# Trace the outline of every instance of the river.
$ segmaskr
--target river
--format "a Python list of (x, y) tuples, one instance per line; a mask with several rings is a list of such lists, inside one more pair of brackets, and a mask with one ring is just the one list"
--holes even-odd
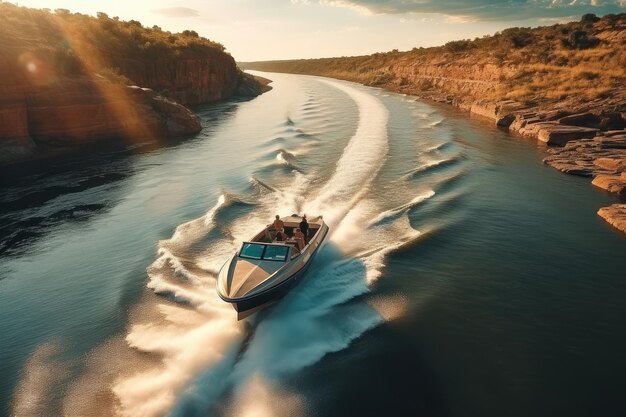
[[(624, 270), (626, 240), (595, 215), (598, 208), (610, 204), (613, 199), (590, 186), (588, 180), (561, 174), (540, 164), (544, 151), (532, 141), (515, 138), (483, 121), (400, 94), (324, 78), (263, 73), (274, 81), (272, 91), (250, 101), (233, 101), (197, 108), (205, 129), (194, 137), (177, 142), (101, 148), (75, 157), (3, 172), (0, 182), (0, 399), (1, 416), (370, 416), (393, 415), (456, 416), (620, 416), (626, 408), (626, 286)], [(279, 214), (323, 214), (332, 231), (303, 282), (278, 304), (256, 315), (249, 323), (237, 322), (234, 310), (220, 300), (215, 291), (215, 277), (222, 264), (239, 245)]]

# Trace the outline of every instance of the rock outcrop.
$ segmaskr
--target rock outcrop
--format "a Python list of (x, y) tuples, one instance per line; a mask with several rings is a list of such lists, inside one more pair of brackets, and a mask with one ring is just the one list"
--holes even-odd
[(609, 192), (619, 195), (626, 195), (626, 173), (622, 172), (619, 176), (617, 175), (598, 175), (593, 179), (592, 184)]
[(598, 210), (598, 215), (604, 219), (608, 223), (622, 232), (626, 233), (626, 204), (613, 204), (612, 206), (604, 207)]
[(239, 97), (255, 97), (266, 92), (271, 90), (273, 88), (269, 85), (271, 82), (271, 80), (261, 77), (241, 72), (239, 80), (237, 87), (235, 91), (235, 95)]
[[(606, 136), (598, 136), (591, 139), (570, 141), (562, 148), (552, 148), (547, 151), (550, 155), (543, 159), (544, 163), (564, 173), (591, 177), (616, 176), (621, 178), (622, 173), (626, 172), (626, 130), (622, 135)], [(606, 180), (598, 180), (595, 185), (604, 184)]]

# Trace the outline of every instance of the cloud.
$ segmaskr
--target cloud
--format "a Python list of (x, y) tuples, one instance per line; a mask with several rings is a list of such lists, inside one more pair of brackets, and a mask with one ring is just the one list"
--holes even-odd
[(199, 11), (197, 10), (185, 7), (172, 7), (170, 8), (165, 8), (155, 9), (151, 10), (151, 12), (162, 15), (168, 17), (178, 18), (197, 17), (200, 15)]
[(580, 16), (586, 13), (594, 13), (600, 15), (611, 13), (620, 13), (626, 11), (626, 0), (621, 0), (318, 0), (320, 4), (325, 4), (330, 6), (351, 8), (373, 14), (402, 14), (409, 13), (440, 14), (454, 17), (459, 21), (473, 21), (477, 20), (490, 21), (507, 21), (540, 18), (555, 18), (575, 15)]

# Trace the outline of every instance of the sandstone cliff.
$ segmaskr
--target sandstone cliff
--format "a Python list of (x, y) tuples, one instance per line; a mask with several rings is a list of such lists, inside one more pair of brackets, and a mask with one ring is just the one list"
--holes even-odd
[(137, 21), (124, 22), (101, 13), (95, 18), (59, 9), (54, 12), (24, 8), (8, 3), (0, 3), (0, 163), (33, 158), (52, 148), (75, 146), (99, 140), (114, 138), (130, 141), (159, 140), (198, 132), (201, 128), (199, 118), (182, 105), (195, 105), (229, 98), (238, 95), (252, 97), (265, 91), (261, 83), (239, 70), (232, 56), (226, 53), (223, 46), (199, 36), (193, 30), (174, 35), (157, 27), (145, 28)]

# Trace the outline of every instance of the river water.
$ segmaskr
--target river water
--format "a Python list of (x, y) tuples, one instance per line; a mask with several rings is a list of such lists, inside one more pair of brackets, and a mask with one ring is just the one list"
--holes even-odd
[[(564, 175), (539, 164), (544, 150), (455, 111), (377, 89), (315, 77), (269, 74), (275, 89), (251, 101), (235, 101), (198, 108), (205, 129), (196, 136), (177, 143), (98, 149), (84, 156), (2, 173), (0, 206), (0, 416), (376, 416), (389, 415), (460, 416), (622, 416), (626, 407), (626, 286), (624, 266), (626, 239), (599, 220), (594, 212), (613, 201), (583, 179)], [(278, 214), (324, 214), (332, 232), (301, 285), (275, 306), (256, 315), (249, 323), (237, 322), (235, 312), (215, 295), (215, 275), (230, 253)]]

